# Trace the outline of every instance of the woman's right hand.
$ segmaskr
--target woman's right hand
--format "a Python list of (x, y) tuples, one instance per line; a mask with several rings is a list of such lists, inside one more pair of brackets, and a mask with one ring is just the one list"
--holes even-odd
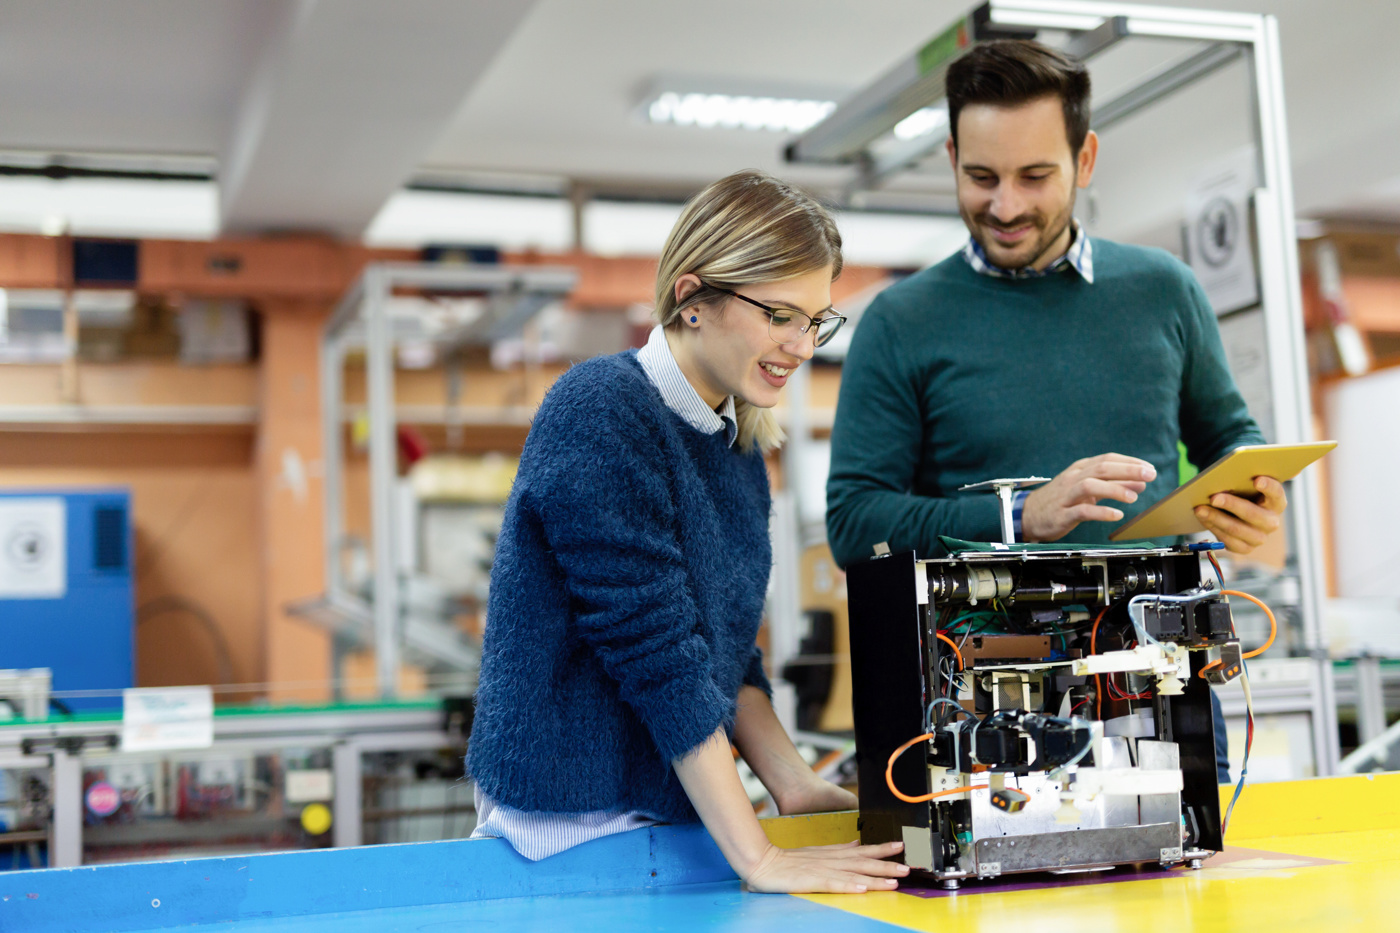
[(898, 879), (908, 875), (909, 867), (903, 864), (884, 860), (902, 851), (904, 844), (897, 842), (863, 846), (854, 842), (838, 845), (785, 849), (769, 844), (752, 868), (742, 874), (749, 890), (766, 893), (864, 893), (868, 891), (891, 891), (898, 887)]

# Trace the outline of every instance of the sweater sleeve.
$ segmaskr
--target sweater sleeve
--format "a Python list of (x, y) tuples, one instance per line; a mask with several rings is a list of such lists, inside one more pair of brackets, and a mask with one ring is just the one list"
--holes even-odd
[(549, 437), (540, 448), (540, 468), (531, 489), (549, 546), (563, 573), (576, 635), (593, 649), (607, 674), (617, 682), (620, 696), (643, 722), (665, 760), (674, 760), (705, 741), (733, 714), (732, 703), (714, 682), (709, 647), (698, 630), (700, 623), (675, 530), (675, 499), (654, 431), (647, 430), (636, 413), (619, 412), (619, 399), (599, 399), (538, 419), (534, 429)]
[(1252, 417), (1229, 369), (1216, 317), (1203, 289), (1189, 270), (1183, 266), (1180, 271), (1184, 278), (1187, 295), (1183, 316), (1185, 359), (1180, 399), (1179, 420), (1182, 439), (1191, 462), (1204, 468), (1239, 446), (1265, 442), (1259, 427)]
[(888, 320), (886, 295), (875, 298), (858, 326), (843, 368), (837, 410), (831, 438), (831, 466), (827, 486), (827, 531), (835, 562), (842, 567), (871, 556), (873, 545), (886, 541), (894, 552), (915, 549), (922, 557), (939, 553), (939, 534), (970, 540), (1000, 540), (997, 500), (992, 496), (930, 497), (912, 494), (924, 446), (921, 377), (918, 368), (902, 357), (900, 336)]
[(755, 644), (751, 651), (742, 682), (742, 684), (759, 688), (772, 699), (772, 687), (763, 666), (763, 651)]

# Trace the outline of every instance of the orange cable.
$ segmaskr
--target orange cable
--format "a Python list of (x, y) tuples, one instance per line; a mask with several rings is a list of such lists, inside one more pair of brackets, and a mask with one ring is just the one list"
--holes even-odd
[(944, 642), (952, 648), (957, 660), (957, 670), (961, 672), (964, 668), (964, 662), (960, 651), (956, 643), (942, 632), (936, 632), (936, 637)]
[(1268, 606), (1261, 600), (1250, 594), (1235, 590), (1222, 590), (1223, 595), (1240, 597), (1252, 602), (1261, 608), (1269, 620), (1271, 627), (1270, 635), (1262, 646), (1252, 651), (1243, 654), (1241, 658), (1246, 659), (1257, 657), (1266, 651), (1274, 642), (1277, 632), (1277, 623), (1276, 618)]
[(907, 749), (920, 742), (933, 738), (933, 733), (926, 733), (906, 742), (897, 748), (890, 756), (885, 774), (887, 786), (893, 795), (900, 800), (907, 803), (923, 803), (938, 797), (949, 796), (969, 791), (974, 789), (969, 785), (918, 796), (909, 796), (898, 790), (895, 786), (892, 771), (895, 762)]
[[(1252, 651), (1242, 654), (1242, 659), (1248, 659), (1256, 657), (1265, 652), (1275, 642), (1277, 631), (1277, 623), (1276, 618), (1268, 606), (1261, 600), (1248, 593), (1236, 590), (1221, 590), (1222, 595), (1242, 597), (1254, 603), (1263, 610), (1270, 622), (1271, 628), (1269, 637), (1262, 646)], [(1218, 660), (1204, 665), (1199, 673), (1203, 675), (1208, 671), (1213, 670), (1222, 666), (1222, 661)]]

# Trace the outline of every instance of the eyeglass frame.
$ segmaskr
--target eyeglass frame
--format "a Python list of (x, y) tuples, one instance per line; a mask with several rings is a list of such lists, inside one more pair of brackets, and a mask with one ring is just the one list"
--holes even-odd
[[(849, 319), (830, 306), (819, 314), (830, 314), (819, 321), (814, 317), (796, 309), (772, 307), (752, 298), (738, 293), (730, 289), (702, 281), (703, 286), (746, 302), (764, 311), (769, 317), (770, 328), (772, 323), (772, 316), (779, 313), (794, 314), (806, 318), (810, 323), (800, 331), (799, 337), (804, 337), (815, 328), (819, 333), (820, 325), (831, 320), (840, 321), (830, 332), (825, 341), (817, 344), (814, 331), (813, 343), (814, 349), (829, 343), (831, 339)], [(780, 345), (783, 343), (772, 337), (770, 330), (770, 338)]]

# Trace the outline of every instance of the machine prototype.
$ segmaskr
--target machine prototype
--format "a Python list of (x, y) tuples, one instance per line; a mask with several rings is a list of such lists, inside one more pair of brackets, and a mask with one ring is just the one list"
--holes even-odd
[(963, 879), (987, 879), (1012, 873), (1080, 870), (1130, 864), (1193, 865), (1223, 848), (1223, 831), (1209, 685), (1227, 683), (1245, 671), (1243, 654), (1226, 596), (1253, 596), (1224, 589), (1218, 574), (1202, 573), (1202, 550), (1219, 545), (1075, 549), (949, 543), (951, 557), (921, 561), (914, 553), (888, 554), (848, 568), (861, 842), (903, 841), (905, 864), (955, 889)]

